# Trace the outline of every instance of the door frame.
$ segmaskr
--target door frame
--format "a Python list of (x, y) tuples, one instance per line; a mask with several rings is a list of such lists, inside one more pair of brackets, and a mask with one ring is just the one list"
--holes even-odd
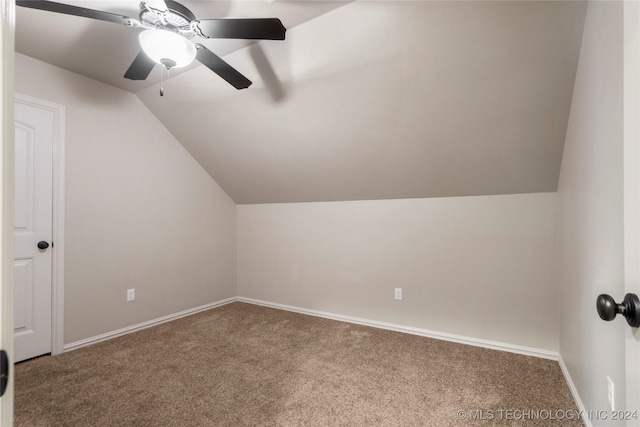
[(14, 102), (52, 112), (54, 117), (53, 140), (53, 175), (52, 184), (53, 190), (52, 223), (52, 271), (51, 280), (52, 302), (51, 325), (52, 329), (51, 342), (52, 356), (64, 352), (64, 204), (65, 170), (64, 153), (65, 143), (65, 106), (18, 93), (14, 93)]
[[(624, 1), (624, 65), (624, 188), (625, 272), (625, 293), (635, 293), (640, 295), (640, 125), (637, 120), (640, 115), (640, 3), (633, 1)], [(632, 411), (640, 411), (640, 328), (626, 328), (625, 339), (625, 358), (626, 396), (625, 409)], [(632, 426), (637, 420), (629, 420), (627, 425)]]
[[(13, 80), (14, 70), (15, 0), (0, 1), (0, 134), (2, 138), (2, 147), (0, 151), (0, 203), (2, 207), (0, 214), (0, 316), (2, 326), (0, 330), (0, 347), (6, 350), (9, 357), (10, 365), (13, 357), (13, 233), (14, 149), (13, 98), (14, 84)], [(13, 373), (10, 369), (8, 386), (5, 394), (0, 400), (0, 425), (12, 425), (13, 417)]]

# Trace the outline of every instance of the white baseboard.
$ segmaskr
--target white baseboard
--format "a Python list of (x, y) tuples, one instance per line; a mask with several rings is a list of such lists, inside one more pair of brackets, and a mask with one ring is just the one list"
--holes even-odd
[(586, 409), (582, 401), (568, 370), (568, 369), (561, 355), (559, 355), (558, 361), (564, 377), (568, 385), (575, 402), (581, 414), (583, 423), (584, 423), (585, 427), (592, 427), (592, 423), (588, 418)]
[[(558, 360), (559, 356), (557, 352), (474, 338), (384, 322), (314, 310), (243, 297), (232, 297), (226, 299), (148, 321), (103, 334), (64, 345), (64, 352), (69, 351), (154, 326), (237, 301), (319, 317), (383, 329), (469, 345), (553, 360)], [(565, 367), (561, 364), (564, 373), (575, 397), (577, 395)]]
[(217, 307), (225, 305), (237, 301), (236, 297), (229, 298), (183, 311), (134, 325), (110, 332), (64, 345), (64, 352), (69, 351), (110, 339), (144, 329), (194, 314)]
[(406, 333), (431, 338), (492, 349), (552, 360), (558, 360), (559, 354), (556, 352), (492, 341), (457, 335), (423, 329), (366, 319), (331, 313), (275, 303), (244, 297), (236, 297), (237, 301), (309, 315), (388, 330)]

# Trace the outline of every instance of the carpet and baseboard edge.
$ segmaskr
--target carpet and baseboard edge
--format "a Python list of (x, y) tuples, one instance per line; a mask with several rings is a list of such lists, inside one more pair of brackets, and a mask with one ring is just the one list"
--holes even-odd
[(319, 317), (351, 323), (399, 332), (469, 345), (504, 351), (558, 361), (558, 353), (551, 351), (474, 338), (401, 325), (332, 313), (298, 307), (243, 297), (237, 297), (237, 301), (269, 307)]
[(587, 415), (589, 415), (582, 401), (575, 385), (567, 367), (561, 355), (559, 355), (558, 363), (559, 363), (561, 370), (580, 413), (583, 422), (586, 427), (592, 427), (591, 421)]
[(144, 329), (221, 306), (235, 302), (241, 302), (335, 320), (431, 338), (491, 349), (519, 354), (557, 361), (578, 408), (582, 413), (585, 426), (590, 427), (591, 423), (584, 415), (586, 411), (574, 383), (562, 358), (558, 352), (469, 337), (390, 323), (304, 308), (243, 297), (232, 297), (218, 301), (127, 327), (64, 345), (64, 352), (69, 351)]
[(243, 297), (232, 297), (218, 301), (134, 325), (64, 345), (64, 352), (69, 351), (140, 330), (231, 303), (237, 301), (319, 317), (405, 333), (426, 337), (514, 353), (557, 361), (560, 357), (557, 352), (480, 339), (407, 326), (361, 318), (270, 302), (261, 300)]
[(176, 313), (158, 318), (120, 329), (64, 345), (63, 350), (65, 352), (77, 349), (86, 346), (134, 332), (164, 323), (224, 305), (237, 301), (237, 297), (232, 297)]

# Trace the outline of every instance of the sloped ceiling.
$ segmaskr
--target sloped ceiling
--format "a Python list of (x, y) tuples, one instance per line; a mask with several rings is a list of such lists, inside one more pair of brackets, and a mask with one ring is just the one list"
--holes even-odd
[[(279, 2), (223, 2), (184, 2), (200, 17), (217, 17), (215, 8), (228, 12), (223, 16), (280, 17), (289, 30), (285, 42), (266, 41), (246, 46), (246, 42), (214, 41), (206, 46), (226, 54), (225, 59), (255, 83), (248, 89), (238, 92), (203, 66), (193, 66), (164, 82), (165, 97), (160, 97), (157, 80), (131, 83), (120, 77), (138, 51), (134, 36), (116, 25), (47, 13), (46, 23), (61, 35), (53, 40), (25, 31), (36, 26), (44, 12), (20, 10), (17, 19), (17, 51), (136, 93), (151, 110), (237, 203), (292, 202), (481, 195), (556, 191), (587, 4), (573, 1), (497, 2), (417, 1)], [(65, 65), (65, 52), (75, 52), (73, 65)], [(104, 9), (131, 15), (131, 7)], [(102, 42), (89, 44), (84, 38), (94, 39), (97, 32)]]

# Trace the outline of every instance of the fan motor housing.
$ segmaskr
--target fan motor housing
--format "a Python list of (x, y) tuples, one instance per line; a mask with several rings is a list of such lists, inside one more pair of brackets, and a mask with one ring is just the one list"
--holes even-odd
[(164, 16), (167, 25), (164, 25), (156, 14), (147, 8), (143, 2), (140, 3), (140, 12), (139, 16), (140, 20), (146, 24), (160, 28), (177, 30), (185, 36), (190, 38), (194, 36), (191, 26), (191, 22), (196, 20), (195, 15), (186, 7), (172, 0), (165, 0), (168, 11)]

